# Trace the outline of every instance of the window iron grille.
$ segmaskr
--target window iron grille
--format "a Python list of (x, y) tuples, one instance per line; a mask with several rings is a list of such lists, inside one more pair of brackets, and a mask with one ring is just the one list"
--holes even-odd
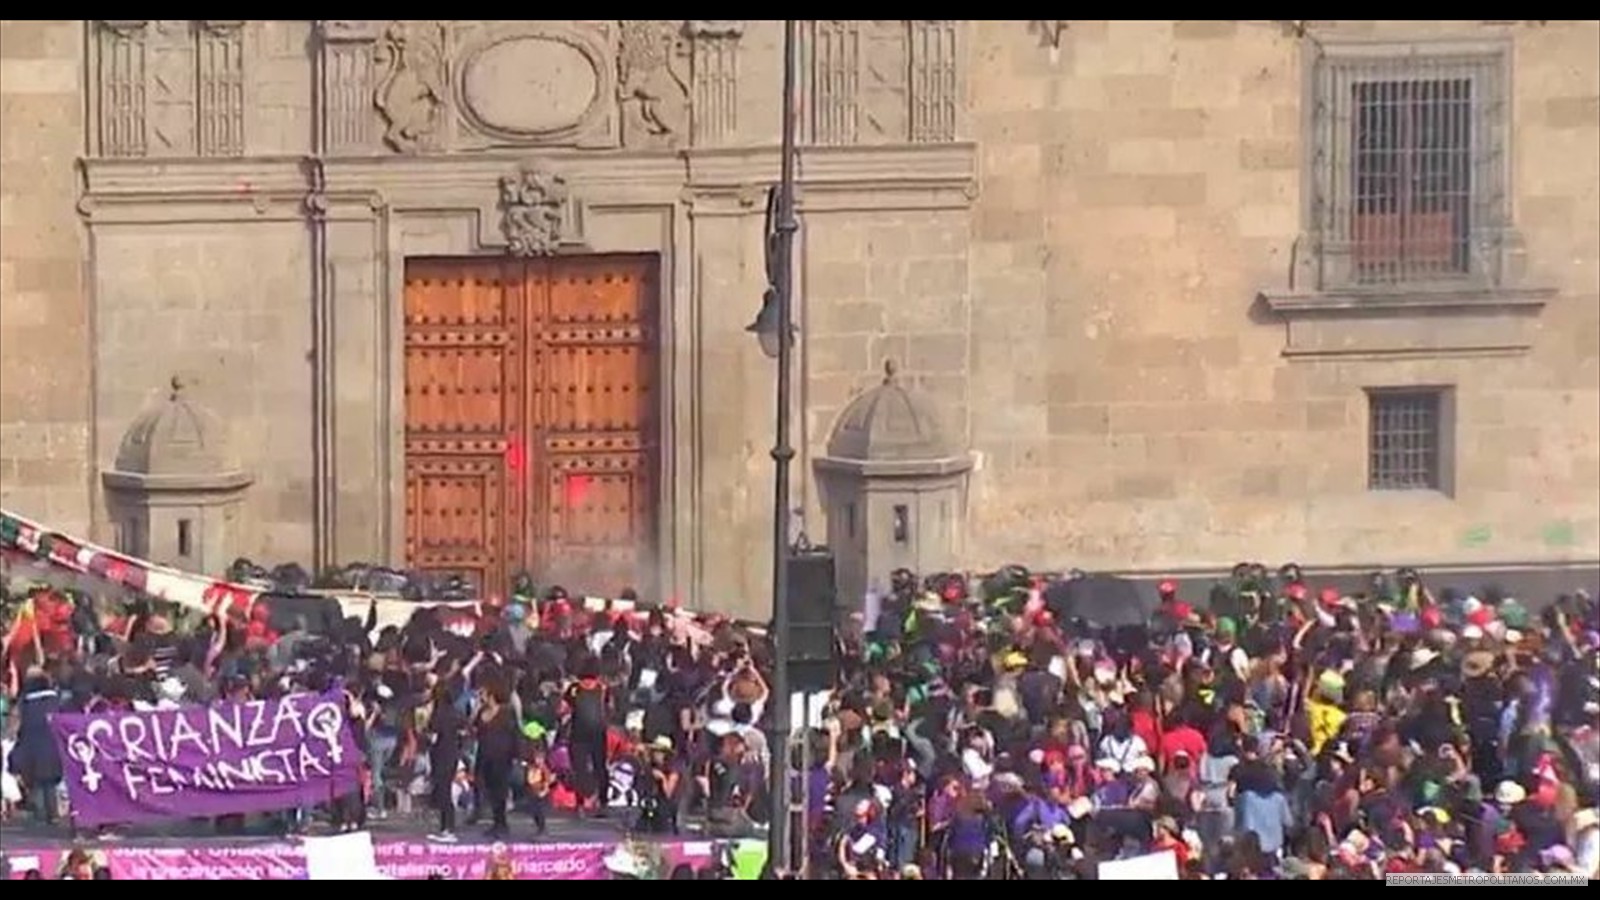
[(1370, 415), (1369, 438), (1369, 490), (1442, 490), (1442, 424), (1443, 414), (1442, 393), (1438, 391), (1374, 391), (1369, 396)]
[(1353, 187), (1350, 234), (1354, 274), (1359, 281), (1388, 283), (1469, 275), (1469, 254), (1472, 219), (1471, 125), (1472, 115), (1472, 80), (1464, 79), (1358, 82), (1352, 86), (1353, 129), (1351, 166)]
[(1506, 108), (1502, 57), (1496, 53), (1432, 56), (1414, 52), (1395, 56), (1327, 55), (1319, 59), (1316, 74), (1316, 218), (1322, 237), (1324, 283), (1347, 287), (1499, 281), (1498, 248), (1505, 225), (1503, 153)]

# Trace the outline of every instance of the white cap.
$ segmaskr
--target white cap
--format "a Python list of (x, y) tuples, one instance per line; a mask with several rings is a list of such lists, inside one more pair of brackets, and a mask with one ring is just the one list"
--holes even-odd
[(1129, 762), (1127, 767), (1130, 772), (1144, 771), (1145, 772), (1153, 772), (1155, 769), (1155, 764), (1152, 758), (1142, 755)]
[(1524, 801), (1527, 795), (1525, 789), (1515, 781), (1505, 780), (1498, 785), (1495, 792), (1495, 799), (1497, 803), (1508, 806), (1515, 805)]
[(1461, 637), (1466, 640), (1481, 640), (1484, 636), (1483, 629), (1474, 624), (1468, 624), (1462, 630)]
[(989, 777), (993, 771), (993, 767), (983, 759), (981, 755), (975, 749), (968, 749), (962, 753), (962, 766), (968, 777), (975, 781), (980, 781)]

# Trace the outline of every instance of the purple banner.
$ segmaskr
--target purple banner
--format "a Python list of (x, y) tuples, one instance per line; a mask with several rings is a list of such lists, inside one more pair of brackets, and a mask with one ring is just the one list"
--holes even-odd
[(298, 694), (274, 700), (183, 707), (167, 711), (53, 715), (50, 726), (62, 757), (74, 822), (86, 827), (273, 811), (321, 803), (358, 789), (360, 757), (348, 727), (342, 690), (336, 688), (320, 695)]
[[(487, 845), (442, 845), (419, 840), (380, 841), (375, 848), (379, 872), (393, 879), (420, 880), (435, 875), (458, 880), (484, 880), (497, 851), (503, 851), (519, 880), (602, 880), (610, 878), (604, 860), (617, 846), (604, 843), (562, 844), (508, 844), (500, 848)], [(274, 842), (233, 846), (204, 846), (155, 848), (111, 845), (90, 852), (92, 866), (107, 866), (116, 880), (306, 880), (307, 870), (303, 848), (297, 844)], [(38, 870), (46, 879), (59, 879), (67, 851), (59, 849), (6, 848), (12, 879), (20, 879), (30, 870)], [(674, 842), (650, 846), (664, 867), (681, 862), (702, 866), (711, 862), (710, 843)]]

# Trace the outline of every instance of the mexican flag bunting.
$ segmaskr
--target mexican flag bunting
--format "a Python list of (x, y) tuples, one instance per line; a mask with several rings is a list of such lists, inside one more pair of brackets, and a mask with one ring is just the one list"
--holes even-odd
[(91, 575), (122, 587), (194, 609), (209, 612), (219, 608), (247, 612), (260, 592), (203, 576), (158, 566), (85, 542), (54, 533), (19, 516), (0, 510), (0, 549), (28, 555), (74, 573)]
[(27, 524), (19, 523), (14, 544), (20, 549), (31, 554), (39, 554), (41, 533), (37, 528)]

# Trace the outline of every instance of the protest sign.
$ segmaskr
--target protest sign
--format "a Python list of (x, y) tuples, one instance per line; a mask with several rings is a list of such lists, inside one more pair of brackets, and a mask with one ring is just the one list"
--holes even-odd
[(363, 831), (322, 837), (309, 837), (304, 840), (303, 845), (308, 880), (340, 881), (390, 880), (378, 870), (376, 850), (371, 833)]
[(322, 694), (293, 694), (278, 699), (184, 707), (161, 711), (54, 715), (49, 723), (62, 758), (75, 823), (84, 827), (274, 811), (321, 803), (358, 789), (360, 756), (347, 725), (343, 692), (336, 688)]
[[(322, 852), (349, 848), (343, 843), (230, 841), (226, 844), (198, 843), (187, 846), (140, 846), (123, 843), (107, 845), (91, 853), (93, 864), (108, 868), (116, 881), (230, 880), (309, 880), (327, 872)], [(372, 848), (377, 875), (363, 874), (360, 879), (420, 880), (435, 876), (451, 880), (484, 880), (496, 858), (508, 859), (518, 880), (604, 880), (609, 877), (605, 860), (626, 850), (622, 846), (605, 843), (513, 843), (500, 847), (465, 844), (446, 845), (411, 839), (378, 840)], [(21, 879), (30, 869), (55, 879), (70, 848), (22, 844), (2, 848), (9, 859), (12, 879)], [(659, 878), (680, 862), (701, 869), (715, 858), (713, 843), (671, 841), (649, 847)], [(743, 859), (765, 861), (765, 842), (752, 840), (735, 842), (736, 874), (753, 879), (761, 867), (738, 862)]]
[(1179, 875), (1176, 856), (1173, 851), (1167, 850), (1126, 859), (1101, 862), (1098, 866), (1098, 880), (1103, 881), (1179, 881)]

